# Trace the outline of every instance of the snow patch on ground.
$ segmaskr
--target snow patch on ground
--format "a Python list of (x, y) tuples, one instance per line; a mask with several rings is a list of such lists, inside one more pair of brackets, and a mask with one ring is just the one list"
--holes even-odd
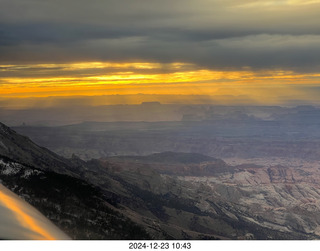
[(31, 176), (38, 175), (42, 173), (41, 171), (28, 169), (29, 170), (25, 170), (23, 175), (22, 176), (22, 177), (27, 179)]
[(20, 164), (16, 163), (6, 163), (2, 160), (0, 160), (0, 167), (2, 167), (2, 171), (1, 169), (0, 172), (4, 175), (14, 175), (16, 174), (21, 170), (22, 166)]
[(0, 168), (3, 170), (0, 170), (1, 173), (5, 175), (13, 175), (18, 173), (23, 167), (22, 165), (17, 163), (11, 162), (7, 163), (0, 159)]
[(0, 159), (0, 174), (5, 175), (14, 175), (18, 173), (22, 170), (25, 172), (20, 176), (27, 179), (31, 176), (39, 175), (43, 173), (42, 171), (30, 169), (18, 163), (10, 162), (4, 162), (4, 161)]

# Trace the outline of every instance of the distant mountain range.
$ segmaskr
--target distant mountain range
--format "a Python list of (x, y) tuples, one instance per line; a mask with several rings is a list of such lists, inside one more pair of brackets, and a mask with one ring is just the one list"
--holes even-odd
[(198, 164), (202, 162), (211, 161), (217, 161), (217, 159), (212, 157), (207, 156), (202, 154), (194, 153), (190, 153), (172, 152), (168, 151), (168, 152), (157, 153), (145, 156), (122, 156), (117, 158), (124, 159), (129, 159), (139, 161), (154, 163), (165, 163), (178, 164), (178, 163), (185, 164), (196, 163)]
[(320, 222), (316, 200), (319, 196), (316, 186), (317, 171), (297, 169), (293, 170), (282, 166), (267, 167), (247, 164), (248, 165), (229, 166), (222, 160), (200, 154), (173, 152), (166, 152), (143, 156), (124, 156), (84, 161), (76, 156), (66, 159), (34, 143), (26, 137), (20, 135), (3, 124), (0, 124), (0, 175), (1, 183), (36, 208), (73, 239), (319, 239)]
[[(25, 126), (13, 127), (16, 131), (31, 138), (35, 142), (62, 156), (69, 158), (74, 154), (85, 160), (121, 155), (132, 156), (149, 155), (154, 153), (171, 152), (197, 153), (222, 159), (235, 158), (247, 159), (252, 158), (298, 158), (308, 160), (320, 160), (320, 109), (312, 106), (285, 107), (241, 106), (236, 107), (216, 106), (181, 106), (181, 113), (186, 115), (182, 121), (132, 122), (97, 122), (91, 121), (63, 126), (52, 127), (42, 126)], [(104, 115), (101, 120), (105, 119)]]

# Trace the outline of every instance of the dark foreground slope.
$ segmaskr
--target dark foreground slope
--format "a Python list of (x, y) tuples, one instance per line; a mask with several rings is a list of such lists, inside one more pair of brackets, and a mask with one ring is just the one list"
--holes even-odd
[(149, 239), (150, 237), (142, 228), (118, 211), (107, 198), (103, 194), (99, 188), (79, 178), (81, 166), (78, 173), (74, 172), (77, 164), (56, 155), (47, 150), (36, 145), (27, 138), (17, 134), (12, 130), (0, 123), (0, 179), (2, 184), (23, 198), (41, 212), (61, 229), (71, 237), (75, 239)]

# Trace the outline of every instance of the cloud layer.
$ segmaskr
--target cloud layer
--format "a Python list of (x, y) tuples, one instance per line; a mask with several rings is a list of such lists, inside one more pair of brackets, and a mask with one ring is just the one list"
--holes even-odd
[(319, 10), (320, 1), (306, 1), (290, 0), (286, 1), (220, 0), (171, 0), (95, 0), (91, 1), (77, 0), (1, 0), (0, 19), (0, 64), (8, 64), (45, 62), (114, 61), (141, 61), (167, 63), (172, 62), (192, 63), (206, 68), (223, 69), (282, 69), (300, 72), (318, 72), (320, 67), (320, 31), (318, 27), (320, 20)]

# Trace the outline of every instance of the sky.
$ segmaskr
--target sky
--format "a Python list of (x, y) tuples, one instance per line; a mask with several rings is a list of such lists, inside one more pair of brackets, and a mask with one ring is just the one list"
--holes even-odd
[(165, 0), (0, 0), (0, 107), (10, 107), (20, 102), (24, 106), (39, 106), (39, 100), (52, 99), (81, 100), (81, 97), (89, 98), (94, 105), (117, 103), (143, 102), (143, 98), (129, 99), (120, 97), (138, 96), (143, 97), (147, 100), (173, 103), (183, 96), (192, 103), (202, 102), (198, 97), (205, 95), (214, 101), (226, 102), (230, 104), (236, 103), (239, 98), (249, 104), (319, 104), (320, 90), (320, 14), (320, 0)]

